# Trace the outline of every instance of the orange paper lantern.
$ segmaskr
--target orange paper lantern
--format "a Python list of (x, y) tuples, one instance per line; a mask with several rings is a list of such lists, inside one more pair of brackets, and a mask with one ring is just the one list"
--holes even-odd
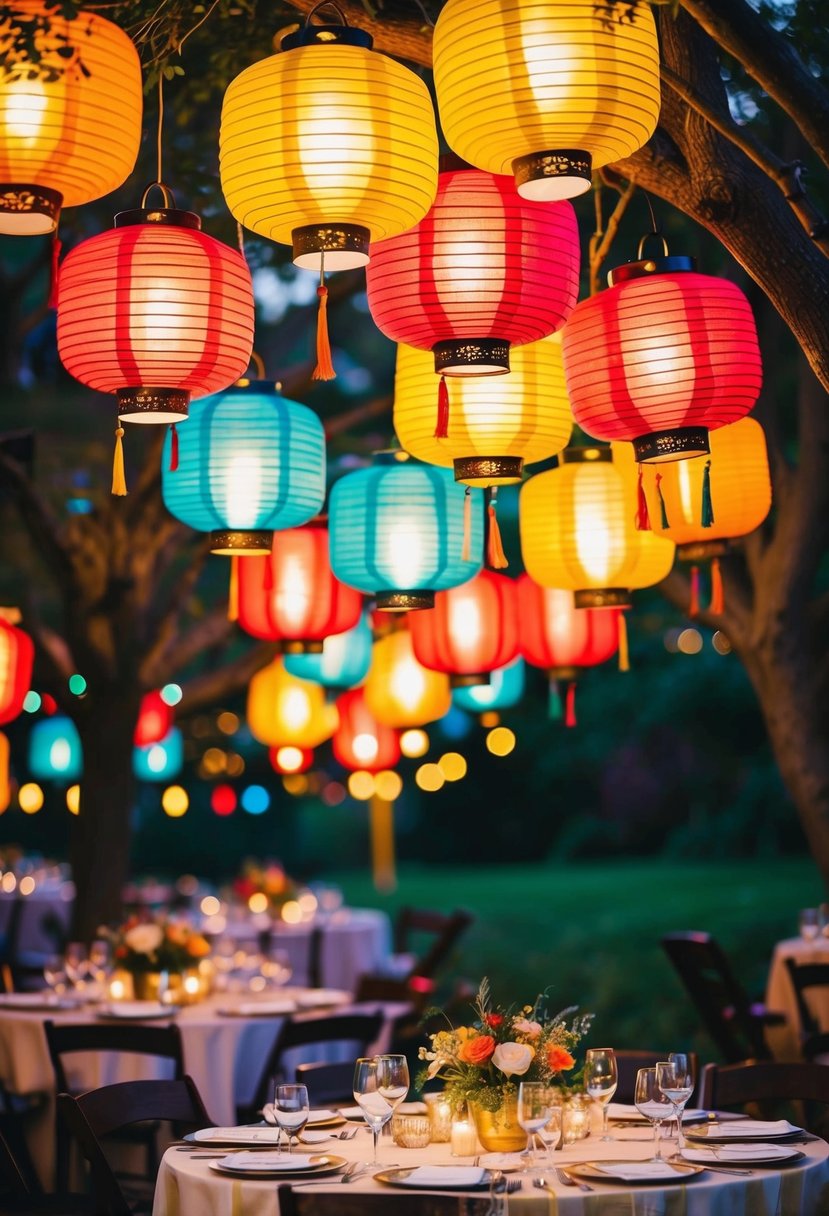
[(286, 673), (281, 659), (277, 659), (252, 677), (248, 691), (247, 710), (248, 725), (254, 738), (270, 747), (291, 746), (303, 749), (312, 749), (331, 737), (337, 725), (338, 719), (336, 708), (327, 702), (324, 688)]
[(380, 723), (399, 729), (416, 727), (443, 717), (451, 706), (451, 693), (448, 676), (428, 669), (419, 662), (414, 653), (411, 635), (407, 629), (398, 629), (375, 642), (372, 663), (365, 685), (366, 705)]
[(468, 583), (436, 594), (434, 609), (410, 613), (409, 620), (414, 656), (427, 668), (448, 674), (452, 688), (487, 683), (490, 672), (509, 663), (517, 656), (519, 647), (519, 616), (514, 582), (505, 576), (486, 569)]
[(336, 704), (339, 715), (339, 725), (332, 738), (332, 750), (337, 761), (347, 769), (354, 771), (378, 772), (392, 768), (398, 763), (401, 753), (397, 732), (391, 727), (381, 724), (371, 712), (366, 702), (365, 690), (361, 688), (346, 692), (339, 697)]

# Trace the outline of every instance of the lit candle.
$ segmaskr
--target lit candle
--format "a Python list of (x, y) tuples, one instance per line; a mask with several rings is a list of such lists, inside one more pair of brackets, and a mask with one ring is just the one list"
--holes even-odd
[(451, 1155), (456, 1157), (467, 1156), (474, 1156), (477, 1151), (477, 1136), (474, 1124), (467, 1118), (458, 1118), (453, 1121), (451, 1132)]
[(198, 996), (201, 989), (201, 982), (199, 976), (194, 975), (185, 976), (183, 985), (185, 993), (189, 996)]
[(123, 980), (115, 978), (110, 981), (108, 988), (109, 995), (112, 1000), (122, 1000), (125, 996), (125, 984)]

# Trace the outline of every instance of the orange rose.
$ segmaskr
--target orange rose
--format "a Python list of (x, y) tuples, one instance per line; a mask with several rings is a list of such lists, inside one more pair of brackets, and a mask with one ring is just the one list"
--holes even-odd
[(192, 957), (199, 958), (205, 957), (210, 954), (210, 946), (206, 939), (198, 934), (192, 934), (187, 942), (186, 946), (188, 954)]
[(550, 1067), (553, 1072), (558, 1072), (568, 1070), (573, 1068), (575, 1063), (574, 1057), (563, 1047), (557, 1044), (550, 1044), (547, 1050), (547, 1060)]
[(472, 1065), (483, 1065), (489, 1060), (495, 1049), (496, 1044), (492, 1036), (486, 1035), (479, 1035), (462, 1043), (458, 1051), (458, 1057), (462, 1062)]

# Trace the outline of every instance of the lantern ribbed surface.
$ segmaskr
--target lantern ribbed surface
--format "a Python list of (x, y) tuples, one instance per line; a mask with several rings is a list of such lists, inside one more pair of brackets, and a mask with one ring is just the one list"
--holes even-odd
[(500, 711), (516, 705), (523, 696), (525, 684), (525, 661), (520, 657), (508, 665), (493, 671), (488, 684), (456, 688), (452, 693), (453, 705), (467, 712), (479, 714), (489, 711)]
[(361, 595), (335, 578), (330, 567), (328, 529), (318, 523), (275, 533), (271, 552), (265, 557), (241, 557), (238, 568), (238, 624), (253, 637), (280, 643), (284, 651), (301, 653), (303, 649), (315, 646), (321, 647), (326, 637), (352, 628), (359, 621), (362, 605)]
[(325, 691), (319, 686), (292, 676), (285, 670), (283, 661), (278, 659), (256, 673), (250, 681), (247, 702), (247, 722), (253, 738), (270, 747), (293, 746), (303, 749), (312, 749), (331, 737), (339, 721), (336, 707), (326, 701)]
[(577, 601), (578, 606), (611, 607), (629, 602), (624, 595), (605, 596), (604, 592), (627, 592), (657, 583), (668, 574), (674, 559), (674, 544), (649, 532), (637, 531), (635, 526), (636, 504), (636, 478), (632, 463), (630, 473), (606, 459), (608, 450), (586, 449), (597, 453), (597, 459), (573, 459), (579, 452), (567, 452), (568, 462), (529, 479), (521, 489), (519, 516), (522, 555), (527, 573), (540, 585), (591, 594), (589, 604)]
[(142, 748), (160, 741), (166, 736), (173, 726), (174, 716), (173, 708), (166, 703), (157, 689), (145, 694), (142, 698), (133, 740), (135, 746)]
[(53, 780), (70, 783), (80, 778), (83, 770), (82, 746), (78, 731), (72, 720), (63, 715), (55, 715), (35, 722), (29, 737), (28, 767), (32, 777), (41, 780)]
[[(133, 223), (93, 237), (71, 250), (62, 263), (59, 282), (57, 339), (60, 357), (67, 371), (87, 386), (106, 393), (137, 387), (175, 389), (197, 398), (224, 388), (244, 373), (249, 363), (253, 336), (253, 296), (250, 275), (242, 254), (194, 228), (160, 223)], [(120, 415), (132, 421), (175, 421), (155, 411), (134, 417), (122, 408)]]
[[(468, 581), (481, 569), (483, 556), (483, 492), (458, 485), (448, 470), (393, 459), (343, 476), (333, 487), (330, 498), (329, 519), (331, 562), (335, 577), (369, 595), (421, 592), (430, 600), (433, 593)], [(464, 557), (465, 493), (470, 494), (469, 527), (469, 557)]]
[[(762, 384), (762, 367), (754, 319), (749, 303), (738, 287), (727, 280), (690, 271), (657, 273), (626, 279), (577, 305), (563, 333), (564, 366), (575, 420), (589, 435), (602, 439), (631, 441), (688, 428), (714, 429), (738, 420), (754, 406)], [(654, 450), (640, 453), (640, 459), (671, 460), (706, 451), (705, 445), (685, 451), (668, 442), (645, 445)]]
[(447, 374), (481, 374), (509, 368), (475, 358), (474, 345), (485, 340), (508, 346), (534, 342), (561, 328), (576, 303), (579, 281), (579, 239), (575, 214), (570, 203), (540, 204), (520, 198), (511, 179), (468, 168), (441, 173), (436, 201), (426, 217), (417, 226), (395, 238), (373, 244), (367, 279), (369, 309), (380, 330), (395, 341), (428, 350), (440, 343), (458, 343), (457, 363), (435, 364)]
[(451, 708), (451, 693), (448, 675), (425, 668), (415, 657), (411, 635), (407, 629), (399, 629), (375, 642), (371, 668), (364, 687), (367, 706), (380, 723), (398, 729), (415, 728), (443, 717)]
[(591, 158), (595, 168), (628, 156), (642, 146), (654, 131), (660, 108), (659, 61), (655, 24), (648, 4), (636, 4), (617, 14), (590, 0), (447, 0), (438, 17), (433, 40), (434, 77), (442, 129), (452, 150), (469, 162), (492, 173), (512, 173), (515, 158), (538, 157), (536, 172), (521, 188), (531, 197), (550, 199), (568, 197), (589, 187)]
[(546, 670), (578, 668), (594, 666), (611, 658), (618, 649), (618, 610), (576, 608), (572, 591), (541, 586), (525, 573), (518, 580), (517, 592), (521, 624), (521, 651), (528, 663)]
[[(162, 460), (162, 492), (167, 509), (180, 520), (199, 531), (254, 533), (291, 528), (303, 524), (319, 512), (325, 497), (325, 441), (321, 421), (311, 409), (281, 396), (270, 381), (245, 382), (191, 404), (189, 419), (179, 427), (178, 468), (170, 470), (172, 437), (167, 434)], [(245, 547), (231, 543), (212, 551), (243, 552)]]
[(519, 648), (518, 607), (514, 580), (484, 568), (474, 579), (462, 585), (436, 594), (434, 609), (410, 613), (408, 620), (415, 656), (425, 667), (448, 674), (450, 678), (481, 677), (510, 662), (517, 656)]
[[(560, 336), (556, 334), (546, 339), (511, 349), (509, 375), (501, 377), (457, 377), (448, 386), (449, 406), (446, 438), (436, 438), (437, 391), (432, 354), (403, 344), (398, 345), (394, 392), (394, 428), (402, 447), (417, 458), (439, 466), (456, 468), (456, 478), (467, 484), (498, 485), (520, 480), (522, 466), (555, 455), (568, 444), (572, 428), (572, 417), (564, 377)], [(517, 472), (503, 475), (504, 457), (521, 461)], [(495, 459), (500, 463), (494, 468), (483, 463)], [(474, 475), (462, 476), (465, 469)]]
[(342, 633), (331, 634), (322, 642), (322, 652), (317, 654), (287, 654), (284, 661), (286, 671), (300, 678), (316, 682), (327, 688), (349, 688), (362, 682), (365, 678), (370, 667), (372, 648), (372, 633), (366, 617), (362, 615), (354, 627)]
[(10, 722), (22, 712), (24, 699), (31, 686), (31, 682), (34, 654), (34, 645), (28, 634), (0, 616), (0, 726)]
[[(220, 135), (220, 172), (223, 192), (233, 216), (252, 231), (289, 246), (295, 229), (306, 226), (357, 225), (369, 229), (371, 239), (383, 239), (403, 231), (419, 221), (435, 198), (438, 148), (433, 108), (426, 86), (413, 72), (386, 56), (360, 46), (333, 44), (295, 47), (249, 66), (230, 83), (223, 101)], [(325, 266), (333, 270), (366, 263), (365, 255), (350, 260), (346, 254), (333, 252), (325, 256)], [(319, 265), (317, 256), (298, 264)]]
[[(50, 31), (35, 35), (35, 46), (41, 54), (39, 65), (23, 61), (9, 67), (0, 78), (0, 232), (27, 236), (54, 230), (60, 205), (75, 206), (98, 198), (119, 187), (132, 172), (140, 145), (142, 115), (142, 83), (140, 62), (134, 45), (121, 28), (87, 10), (67, 21), (54, 5), (35, 0), (17, 0), (4, 6), (0, 27), (0, 57), (5, 57), (11, 42), (10, 20), (28, 25), (49, 15)], [(61, 50), (72, 47), (74, 58), (63, 57)]]
[(374, 773), (393, 768), (400, 761), (401, 753), (398, 735), (394, 729), (379, 722), (370, 711), (366, 702), (365, 690), (361, 688), (343, 693), (337, 700), (336, 705), (339, 716), (339, 725), (332, 738), (332, 749), (335, 759), (344, 767), (352, 771), (362, 770)]

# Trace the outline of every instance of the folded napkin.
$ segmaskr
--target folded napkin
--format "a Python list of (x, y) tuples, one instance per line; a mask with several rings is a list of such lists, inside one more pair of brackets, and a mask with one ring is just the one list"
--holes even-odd
[(398, 1179), (404, 1185), (439, 1189), (443, 1187), (472, 1187), (480, 1185), (483, 1180), (485, 1171), (481, 1168), (469, 1166), (430, 1166), (426, 1165), (414, 1168), (405, 1178)]
[(612, 1177), (631, 1182), (640, 1180), (665, 1179), (677, 1180), (682, 1173), (664, 1162), (622, 1163), (606, 1162), (593, 1166), (596, 1170)]
[(250, 1001), (221, 1007), (218, 1012), (224, 1016), (236, 1016), (243, 1017), (281, 1015), (296, 1011), (297, 1006), (295, 1000), (281, 999), (266, 1001)]
[(241, 1152), (228, 1155), (223, 1160), (223, 1166), (238, 1170), (250, 1170), (254, 1171), (271, 1170), (307, 1170), (316, 1164), (320, 1164), (322, 1159), (315, 1155), (278, 1152)]
[(791, 1148), (769, 1143), (732, 1144), (716, 1149), (707, 1146), (687, 1147), (682, 1151), (682, 1156), (690, 1162), (701, 1164), (732, 1163), (749, 1162), (753, 1160), (786, 1159), (790, 1158), (794, 1152)]
[(330, 1121), (340, 1117), (340, 1112), (332, 1109), (312, 1109), (309, 1113), (308, 1123), (312, 1124)]
[(754, 1139), (759, 1139), (765, 1136), (779, 1137), (799, 1132), (803, 1130), (784, 1119), (773, 1121), (765, 1121), (749, 1119), (744, 1119), (733, 1123), (725, 1124), (715, 1124), (711, 1127), (712, 1133), (718, 1139), (733, 1139), (737, 1140)]
[(197, 1141), (212, 1141), (254, 1143), (271, 1143), (276, 1145), (279, 1141), (280, 1131), (277, 1127), (233, 1126), (231, 1127), (212, 1127), (198, 1130), (193, 1133), (193, 1139)]

